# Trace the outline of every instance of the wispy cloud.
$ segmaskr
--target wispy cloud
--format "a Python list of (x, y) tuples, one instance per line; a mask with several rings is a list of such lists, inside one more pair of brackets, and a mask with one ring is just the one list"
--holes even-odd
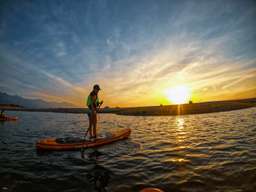
[(0, 78), (0, 89), (4, 91), (34, 97), (44, 98), (48, 100), (68, 100), (79, 105), (84, 105), (84, 98), (88, 93), (94, 83), (100, 83), (103, 88), (103, 93), (109, 105), (148, 105), (159, 104), (165, 88), (179, 84), (186, 84), (190, 86), (201, 100), (215, 99), (217, 91), (226, 95), (239, 92), (243, 91), (255, 96), (252, 91), (255, 87), (255, 70), (256, 66), (255, 43), (256, 31), (254, 23), (256, 16), (255, 2), (247, 1), (235, 2), (209, 1), (201, 2), (193, 1), (155, 2), (131, 3), (127, 1), (114, 2), (108, 1), (104, 3), (95, 1), (66, 2), (27, 2), (18, 4), (14, 1), (9, 1), (0, 8), (0, 63), (1, 67)]

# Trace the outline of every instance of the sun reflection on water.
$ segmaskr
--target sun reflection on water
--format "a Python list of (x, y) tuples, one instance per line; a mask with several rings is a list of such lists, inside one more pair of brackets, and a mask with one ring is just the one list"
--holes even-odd
[(176, 147), (172, 149), (175, 149), (175, 152), (173, 156), (165, 160), (166, 163), (174, 163), (178, 164), (189, 163), (190, 161), (190, 160), (186, 158), (185, 154), (182, 153), (182, 151), (184, 151), (188, 148), (188, 144), (187, 146), (186, 141), (188, 137), (186, 130), (186, 125), (185, 127), (186, 122), (184, 118), (180, 116), (177, 116), (175, 119), (174, 123), (176, 140), (175, 142), (176, 146)]
[(180, 131), (184, 129), (184, 125), (185, 121), (184, 118), (180, 117), (177, 117), (176, 120), (177, 130)]
[(181, 117), (177, 117), (176, 120), (176, 129), (177, 133), (176, 137), (179, 144), (183, 143), (187, 137), (187, 136), (184, 125), (185, 125), (185, 119)]

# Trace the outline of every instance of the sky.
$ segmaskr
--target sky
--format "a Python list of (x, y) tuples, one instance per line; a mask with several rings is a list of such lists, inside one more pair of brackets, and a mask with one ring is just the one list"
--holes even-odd
[(81, 107), (85, 106), (85, 99), (96, 82), (103, 88), (99, 95), (107, 106), (143, 106), (165, 104), (171, 103), (166, 96), (166, 90), (179, 85), (188, 87), (191, 93), (191, 99), (196, 102), (256, 97), (256, 2), (252, 0), (219, 0), (209, 1), (189, 0), (185, 1), (155, 0), (134, 1), (126, 0), (86, 0), (80, 1), (58, 0), (16, 0), (0, 0), (0, 91), (25, 97), (43, 99), (47, 101), (68, 102)]

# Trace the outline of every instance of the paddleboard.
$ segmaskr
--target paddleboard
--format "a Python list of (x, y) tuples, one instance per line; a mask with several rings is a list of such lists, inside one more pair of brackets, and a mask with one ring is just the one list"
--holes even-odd
[(125, 129), (118, 129), (116, 130), (114, 129), (106, 133), (105, 135), (98, 138), (92, 141), (93, 140), (85, 140), (82, 138), (66, 137), (68, 138), (47, 138), (39, 140), (36, 144), (37, 151), (38, 150), (58, 151), (73, 150), (78, 150), (82, 148), (89, 148), (96, 147), (109, 144), (114, 142), (128, 138), (131, 132), (131, 129), (127, 128)]
[(17, 117), (9, 116), (1, 116), (0, 119), (0, 121), (16, 121), (18, 118)]

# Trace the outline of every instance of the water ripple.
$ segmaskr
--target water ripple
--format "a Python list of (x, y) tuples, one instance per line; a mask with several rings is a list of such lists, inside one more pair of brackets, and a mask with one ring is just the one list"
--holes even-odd
[(100, 115), (99, 130), (103, 132), (109, 129), (116, 129), (128, 127), (132, 129), (132, 133), (130, 139), (99, 148), (100, 155), (93, 159), (91, 154), (95, 152), (90, 149), (85, 150), (85, 159), (79, 151), (73, 152), (58, 152), (38, 154), (35, 149), (35, 143), (39, 138), (46, 137), (81, 136), (88, 126), (87, 117), (80, 114), (68, 114), (17, 112), (11, 114), (19, 116), (19, 122), (0, 124), (0, 162), (1, 166), (0, 171), (0, 190), (9, 191), (63, 191), (67, 192), (76, 191), (98, 191), (98, 187), (94, 184), (100, 182), (100, 177), (104, 182), (108, 181), (105, 190), (113, 192), (132, 191), (138, 191), (144, 187), (158, 187), (167, 191), (188, 191), (254, 191), (256, 187), (256, 117), (256, 108), (228, 112), (197, 115), (154, 117), (143, 117), (121, 116), (109, 114)]

